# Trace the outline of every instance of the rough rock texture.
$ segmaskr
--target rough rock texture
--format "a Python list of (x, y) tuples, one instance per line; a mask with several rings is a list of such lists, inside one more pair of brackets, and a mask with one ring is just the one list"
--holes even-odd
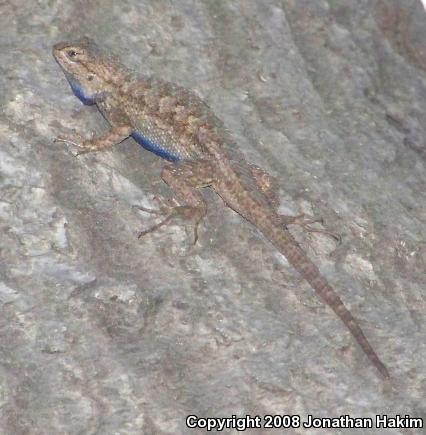
[[(400, 414), (426, 418), (426, 139), (426, 15), (420, 1), (271, 0), (199, 1), (12, 1), (0, 3), (0, 99), (0, 238), (0, 433), (7, 434), (179, 434), (204, 432), (185, 428), (187, 414), (205, 417), (281, 414), (366, 417)], [(157, 221), (155, 216), (138, 212), (131, 205), (159, 206), (154, 198), (170, 194), (159, 178), (162, 162), (130, 140), (111, 151), (74, 158), (64, 145), (52, 142), (57, 134), (103, 132), (108, 126), (96, 109), (83, 106), (74, 96), (50, 53), (53, 43), (87, 34), (114, 52), (129, 66), (193, 88), (206, 99), (233, 132), (246, 156), (277, 177), (282, 212), (296, 214), (302, 211), (323, 217), (327, 228), (344, 235), (340, 245), (322, 234), (307, 234), (294, 227), (295, 234), (351, 309), (392, 374), (392, 386), (384, 383), (332, 311), (323, 305), (308, 286), (255, 230), (208, 193), (210, 212), (201, 229), (199, 244), (193, 247), (183, 225), (173, 225), (138, 240), (137, 233)], [(285, 433), (326, 433), (323, 429), (294, 429)], [(392, 433), (377, 427), (367, 433)]]

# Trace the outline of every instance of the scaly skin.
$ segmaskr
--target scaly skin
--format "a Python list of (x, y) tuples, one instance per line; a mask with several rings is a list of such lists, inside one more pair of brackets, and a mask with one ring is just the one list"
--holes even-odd
[[(80, 153), (102, 150), (119, 143), (131, 135), (144, 147), (171, 162), (165, 166), (162, 172), (162, 178), (172, 189), (181, 205), (171, 212), (164, 222), (177, 213), (183, 214), (195, 221), (195, 229), (208, 210), (200, 191), (199, 187), (211, 187), (227, 205), (253, 224), (288, 260), (291, 265), (305, 278), (318, 294), (334, 311), (347, 327), (370, 360), (384, 378), (389, 378), (389, 372), (377, 355), (353, 316), (344, 305), (342, 301), (290, 233), (285, 225), (292, 221), (278, 214), (275, 209), (269, 187), (264, 184), (266, 173), (246, 162), (227, 133), (222, 123), (202, 100), (190, 91), (171, 83), (148, 77), (136, 77), (116, 60), (105, 54), (87, 37), (77, 41), (55, 44), (53, 54), (64, 72), (76, 96), (85, 104), (95, 104), (111, 125), (111, 130), (98, 138), (85, 141), (80, 145)], [(73, 142), (67, 139), (58, 139), (67, 142)]]

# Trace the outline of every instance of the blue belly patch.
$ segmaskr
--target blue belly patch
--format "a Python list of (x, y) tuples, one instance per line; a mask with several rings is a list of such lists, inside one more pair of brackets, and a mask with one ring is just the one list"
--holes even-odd
[(174, 163), (182, 159), (176, 154), (172, 152), (166, 148), (151, 140), (146, 137), (138, 131), (136, 131), (131, 134), (131, 137), (135, 140), (146, 149), (163, 158)]

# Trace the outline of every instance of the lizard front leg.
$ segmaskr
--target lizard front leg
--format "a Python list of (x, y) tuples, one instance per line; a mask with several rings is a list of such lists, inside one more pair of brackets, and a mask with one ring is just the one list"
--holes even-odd
[(198, 239), (198, 226), (207, 213), (207, 204), (202, 195), (199, 189), (211, 185), (213, 181), (211, 174), (214, 173), (211, 162), (205, 161), (186, 161), (181, 163), (167, 165), (163, 168), (161, 176), (163, 180), (173, 191), (179, 205), (174, 207), (170, 207), (166, 217), (158, 224), (140, 233), (139, 237), (156, 230), (169, 222), (172, 218), (180, 216), (190, 220), (194, 223), (194, 245)]
[(62, 142), (73, 145), (78, 147), (79, 149), (75, 155), (78, 155), (95, 151), (99, 151), (104, 150), (120, 143), (124, 140), (129, 137), (133, 130), (133, 128), (129, 125), (124, 124), (120, 125), (114, 126), (107, 132), (95, 138), (84, 140), (80, 143), (70, 138), (64, 137), (57, 137), (54, 142)]

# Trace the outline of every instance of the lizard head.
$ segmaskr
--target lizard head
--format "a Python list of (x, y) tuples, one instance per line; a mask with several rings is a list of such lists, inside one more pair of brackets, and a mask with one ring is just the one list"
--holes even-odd
[(56, 60), (61, 67), (75, 95), (85, 104), (93, 104), (101, 100), (112, 84), (114, 75), (117, 65), (115, 61), (103, 54), (93, 41), (86, 37), (73, 42), (63, 42), (55, 44), (52, 51)]

